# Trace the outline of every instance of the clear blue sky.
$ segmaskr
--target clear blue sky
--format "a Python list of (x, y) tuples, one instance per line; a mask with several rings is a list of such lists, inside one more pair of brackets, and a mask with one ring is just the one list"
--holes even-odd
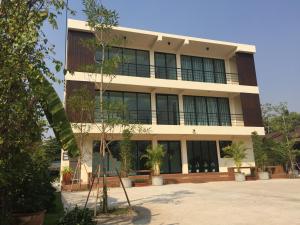
[[(257, 49), (255, 57), (257, 75), (260, 88), (261, 98), (262, 103), (270, 102), (271, 103), (288, 102), (290, 110), (300, 112), (300, 17), (300, 0), (253, 0), (249, 1), (233, 0), (134, 0), (103, 0), (104, 5), (111, 9), (116, 9), (120, 17), (119, 22), (120, 26), (136, 28), (206, 38), (250, 44), (256, 45)], [(45, 31), (51, 42), (56, 45), (56, 57), (62, 61), (64, 60), (64, 51), (65, 17), (61, 16), (58, 21), (60, 30), (56, 31), (51, 30), (49, 26), (45, 26)], [(85, 19), (81, 0), (69, 0), (69, 7), (77, 11), (76, 15), (69, 18), (81, 19)], [(63, 84), (56, 84), (55, 87), (61, 97), (63, 97)], [(63, 74), (58, 74), (59, 78), (63, 79)]]

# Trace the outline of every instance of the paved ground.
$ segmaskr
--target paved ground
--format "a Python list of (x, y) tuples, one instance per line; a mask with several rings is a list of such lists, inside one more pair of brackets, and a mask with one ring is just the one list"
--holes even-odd
[[(235, 182), (214, 182), (199, 184), (182, 184), (166, 185), (159, 187), (150, 186), (146, 187), (140, 187), (128, 189), (128, 194), (131, 200), (132, 205), (136, 206), (141, 215), (141, 218), (134, 218), (131, 222), (119, 220), (120, 221), (107, 221), (107, 224), (146, 224), (175, 225), (179, 224), (188, 225), (190, 224), (201, 225), (295, 225), (300, 224), (300, 179), (292, 180), (286, 178), (281, 180), (255, 181), (251, 181), (239, 183)], [(83, 204), (87, 196), (87, 192), (65, 192), (63, 195), (65, 205), (71, 204)], [(125, 198), (124, 194), (120, 188), (112, 188), (109, 191), (111, 205), (120, 204), (125, 204)], [(90, 200), (94, 202), (94, 196)]]

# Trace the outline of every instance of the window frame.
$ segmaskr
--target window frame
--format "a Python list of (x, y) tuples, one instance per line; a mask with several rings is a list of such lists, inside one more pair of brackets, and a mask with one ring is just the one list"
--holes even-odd
[[(182, 80), (188, 81), (192, 81), (201, 82), (210, 83), (227, 84), (227, 75), (226, 71), (225, 60), (220, 58), (216, 58), (204, 57), (198, 56), (186, 55), (182, 54), (184, 55), (180, 55), (180, 58), (181, 68), (180, 68)], [(216, 62), (217, 60), (221, 60), (223, 62), (224, 74), (225, 75), (224, 80), (226, 82), (217, 82), (217, 78), (216, 73), (220, 73), (221, 72), (216, 72)], [(204, 59), (212, 60), (213, 66), (213, 67), (212, 71), (206, 71), (204, 68)], [(183, 57), (187, 57), (190, 58), (191, 69), (183, 68), (182, 65), (182, 59)], [(183, 78), (182, 73), (183, 75), (182, 70), (191, 70), (192, 74), (192, 80), (184, 79)], [(202, 62), (202, 70), (195, 70), (194, 67), (194, 61), (192, 61), (196, 59), (201, 60)], [(203, 81), (198, 81), (200, 80), (195, 79), (195, 71), (201, 71), (203, 75)], [(213, 73), (213, 78), (214, 82), (207, 81), (206, 78), (205, 74), (206, 72), (210, 72)]]

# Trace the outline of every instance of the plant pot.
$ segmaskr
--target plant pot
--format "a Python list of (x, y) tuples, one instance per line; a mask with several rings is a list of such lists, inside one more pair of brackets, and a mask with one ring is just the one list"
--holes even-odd
[(63, 174), (63, 183), (66, 184), (71, 184), (72, 178), (72, 174), (70, 173), (67, 173)]
[(235, 173), (235, 180), (238, 182), (243, 182), (247, 179), (245, 179), (245, 174), (243, 173)]
[(267, 172), (258, 172), (258, 176), (259, 180), (266, 180), (270, 179), (269, 173)]
[[(121, 178), (123, 184), (125, 188), (131, 188), (132, 186), (132, 182), (130, 178), (126, 177), (125, 178)], [(122, 187), (121, 183), (120, 186), (121, 187)]]
[(32, 213), (14, 213), (13, 216), (13, 224), (16, 225), (43, 225), (44, 221), (44, 217), (45, 217), (46, 210), (43, 210), (43, 211)]
[(152, 176), (152, 185), (155, 186), (162, 186), (163, 184), (163, 177), (161, 176)]

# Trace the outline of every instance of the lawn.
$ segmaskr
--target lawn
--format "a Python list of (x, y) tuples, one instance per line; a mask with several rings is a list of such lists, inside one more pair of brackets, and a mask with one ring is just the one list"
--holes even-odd
[(63, 216), (64, 210), (61, 200), (61, 192), (56, 192), (55, 195), (55, 203), (54, 201), (55, 207), (47, 212), (45, 218), (44, 225), (57, 225), (60, 218)]

